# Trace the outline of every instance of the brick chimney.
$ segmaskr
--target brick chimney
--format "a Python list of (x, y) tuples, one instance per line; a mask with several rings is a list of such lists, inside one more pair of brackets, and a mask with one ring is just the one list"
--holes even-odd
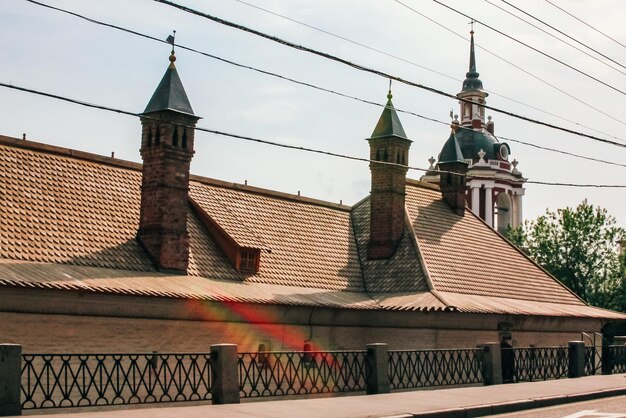
[(439, 159), (438, 170), (441, 170), (439, 183), (443, 198), (458, 216), (464, 216), (466, 199), (465, 197), (466, 185), (466, 180), (465, 175), (467, 171), (468, 164), (464, 159), (454, 131), (443, 146)]
[(170, 64), (141, 117), (142, 131), (141, 155), (143, 159), (140, 218), (137, 239), (151, 257), (159, 270), (185, 274), (188, 266), (189, 252), (189, 236), (187, 228), (187, 216), (189, 209), (188, 196), (190, 163), (194, 153), (194, 127), (199, 119), (194, 114), (174, 64), (176, 59), (173, 49), (170, 58)]
[(388, 95), (388, 102), (371, 136), (368, 140), (370, 148), (370, 160), (392, 163), (397, 165), (383, 164), (370, 162), (371, 178), (370, 215), (370, 239), (368, 245), (368, 259), (386, 259), (393, 255), (405, 229), (405, 190), (409, 148), (412, 141), (407, 138), (391, 100), (392, 96), (391, 90)]

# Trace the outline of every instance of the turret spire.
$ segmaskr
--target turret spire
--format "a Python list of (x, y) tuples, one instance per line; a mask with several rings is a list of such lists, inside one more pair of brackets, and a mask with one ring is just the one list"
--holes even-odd
[[(463, 83), (462, 91), (474, 91), (478, 90), (482, 92), (483, 88), (482, 82), (479, 78), (479, 74), (476, 68), (475, 50), (474, 39), (474, 33), (473, 28), (470, 32), (470, 49), (469, 70), (466, 74), (466, 78)], [(473, 24), (473, 20), (471, 23)]]

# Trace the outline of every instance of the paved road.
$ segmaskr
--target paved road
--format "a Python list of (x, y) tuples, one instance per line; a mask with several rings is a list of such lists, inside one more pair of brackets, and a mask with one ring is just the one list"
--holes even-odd
[(551, 407), (498, 415), (492, 417), (503, 418), (533, 418), (537, 417), (546, 418), (581, 418), (585, 417), (602, 418), (626, 418), (626, 396), (615, 397), (555, 406)]

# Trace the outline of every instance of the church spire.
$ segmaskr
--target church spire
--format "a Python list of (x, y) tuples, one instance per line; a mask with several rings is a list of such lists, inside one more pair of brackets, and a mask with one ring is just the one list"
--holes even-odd
[(470, 49), (469, 70), (466, 74), (466, 78), (463, 83), (462, 92), (474, 91), (482, 91), (483, 89), (482, 81), (479, 78), (479, 74), (476, 68), (475, 50), (474, 39), (474, 32), (475, 31), (471, 30), (470, 35)]
[(474, 32), (472, 28), (470, 32), (470, 49), (469, 70), (466, 74), (466, 78), (463, 82), (462, 90), (456, 95), (460, 99), (461, 125), (467, 127), (474, 129), (482, 129), (485, 125), (484, 107), (488, 93), (484, 91), (482, 82), (479, 78), (479, 73), (477, 72), (476, 63), (474, 39)]

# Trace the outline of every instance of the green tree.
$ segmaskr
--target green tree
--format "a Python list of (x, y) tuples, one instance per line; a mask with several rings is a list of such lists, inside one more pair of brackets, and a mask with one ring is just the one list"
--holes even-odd
[(523, 228), (509, 230), (507, 234), (512, 242), (522, 248), (529, 256), (583, 299), (595, 306), (626, 311), (626, 279), (624, 275), (624, 261), (618, 250), (618, 244), (624, 235), (624, 230), (616, 225), (615, 219), (604, 208), (594, 207), (585, 200), (574, 209), (568, 207), (554, 212), (547, 210), (545, 214), (532, 221), (527, 221)]

